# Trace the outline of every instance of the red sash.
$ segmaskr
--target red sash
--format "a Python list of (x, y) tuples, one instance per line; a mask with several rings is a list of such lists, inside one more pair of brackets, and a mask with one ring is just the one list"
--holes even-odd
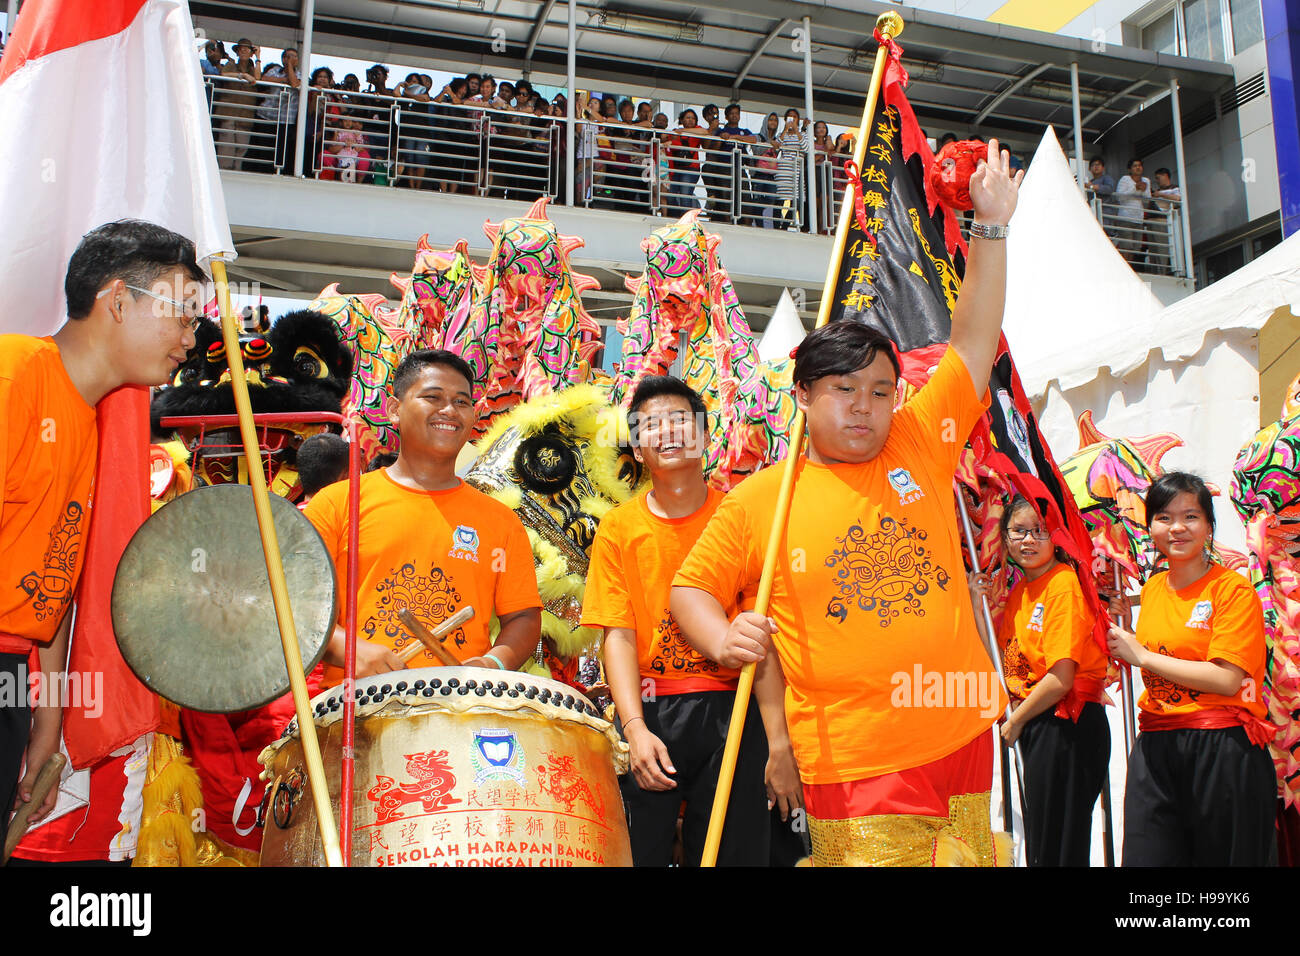
[(1280, 729), (1268, 721), (1257, 718), (1240, 708), (1226, 707), (1216, 707), (1187, 713), (1157, 715), (1144, 710), (1139, 713), (1139, 729), (1143, 732), (1156, 732), (1179, 729), (1222, 729), (1240, 726), (1244, 728), (1249, 739), (1253, 745), (1263, 747), (1268, 745)]

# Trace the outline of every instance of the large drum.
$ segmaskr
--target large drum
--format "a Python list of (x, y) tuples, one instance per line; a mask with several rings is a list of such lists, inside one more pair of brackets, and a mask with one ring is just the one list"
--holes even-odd
[[(436, 667), (400, 671), (357, 681), (352, 866), (631, 866), (631, 851), (616, 773), (626, 768), (626, 745), (588, 700), (560, 682), (520, 673), (465, 667)], [(325, 864), (295, 720), (260, 757), (270, 789), (261, 857), (262, 866)], [(343, 701), (341, 685), (312, 700), (331, 797), (339, 813)]]

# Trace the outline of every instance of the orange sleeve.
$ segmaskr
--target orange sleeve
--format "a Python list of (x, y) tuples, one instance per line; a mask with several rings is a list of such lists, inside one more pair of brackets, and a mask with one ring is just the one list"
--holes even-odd
[(328, 486), (313, 497), (302, 512), (311, 522), (321, 536), (335, 565), (337, 577), (341, 587), (344, 579), (339, 566), (345, 550), (346, 532), (346, 523), (344, 511), (339, 506), (339, 495), (330, 493)]
[(694, 545), (673, 580), (673, 585), (698, 588), (709, 593), (725, 608), (735, 608), (740, 597), (761, 575), (762, 557), (750, 517), (738, 498), (733, 494), (725, 497)]
[(1219, 659), (1242, 668), (1249, 677), (1263, 669), (1266, 647), (1262, 606), (1254, 590), (1234, 572), (1228, 572), (1240, 579), (1240, 585), (1233, 581), (1230, 586), (1220, 588), (1215, 597), (1216, 606), (1213, 617), (1213, 629), (1206, 657), (1210, 661)]
[(1056, 575), (1044, 597), (1043, 652), (1045, 670), (1049, 670), (1061, 660), (1071, 660), (1078, 666), (1082, 665), (1087, 644), (1092, 641), (1093, 614), (1086, 607), (1076, 577), (1072, 573)]
[(581, 625), (588, 627), (606, 627), (635, 628), (636, 622), (628, 584), (623, 570), (619, 546), (606, 523), (614, 524), (607, 519), (599, 525), (593, 544), (583, 601)]
[(966, 367), (956, 351), (950, 347), (945, 352), (929, 382), (906, 404), (901, 413), (911, 417), (916, 440), (929, 451), (931, 457), (949, 470), (955, 467), (969, 435), (989, 404), (987, 385), (978, 396)]
[(505, 523), (508, 527), (504, 569), (497, 579), (494, 595), (494, 611), (499, 616), (531, 608), (540, 608), (542, 604), (538, 590), (535, 564), (530, 544), (525, 529), (517, 516), (510, 510), (505, 517)]

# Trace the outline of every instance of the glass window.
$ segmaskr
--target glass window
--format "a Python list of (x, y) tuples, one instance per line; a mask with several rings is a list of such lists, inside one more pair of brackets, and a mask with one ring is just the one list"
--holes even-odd
[(1242, 267), (1244, 263), (1244, 248), (1242, 244), (1238, 244), (1206, 258), (1206, 284), (1211, 284)]
[(1177, 54), (1177, 42), (1175, 16), (1174, 11), (1170, 11), (1144, 28), (1142, 32), (1142, 45), (1144, 49), (1160, 53), (1171, 54)]
[(1249, 47), (1264, 40), (1260, 0), (1230, 0), (1231, 24), (1235, 53), (1240, 53)]
[(1223, 61), (1225, 59), (1220, 0), (1188, 0), (1184, 7), (1184, 20), (1186, 36), (1187, 56), (1195, 58)]

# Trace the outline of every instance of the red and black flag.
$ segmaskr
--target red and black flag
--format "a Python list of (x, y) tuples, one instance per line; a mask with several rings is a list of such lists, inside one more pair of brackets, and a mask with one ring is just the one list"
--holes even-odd
[[(935, 160), (904, 92), (908, 80), (897, 43), (876, 33), (876, 38), (890, 48), (886, 71), (861, 170), (847, 167), (855, 198), (829, 321), (859, 321), (883, 330), (897, 344), (903, 379), (914, 388), (924, 385), (949, 343), (952, 316), (965, 268), (967, 249), (955, 214), (926, 189), (926, 173)], [(987, 506), (992, 499), (1015, 490), (1036, 503), (1054, 539), (1076, 562), (1084, 592), (1101, 609), (1089, 568), (1092, 544), (1074, 501), (1041, 434), (1003, 336), (990, 378), (990, 410), (969, 439), (973, 459), (960, 478), (981, 496), (982, 536), (988, 544), (996, 514)], [(1097, 637), (1104, 647), (1104, 627), (1100, 621)]]

